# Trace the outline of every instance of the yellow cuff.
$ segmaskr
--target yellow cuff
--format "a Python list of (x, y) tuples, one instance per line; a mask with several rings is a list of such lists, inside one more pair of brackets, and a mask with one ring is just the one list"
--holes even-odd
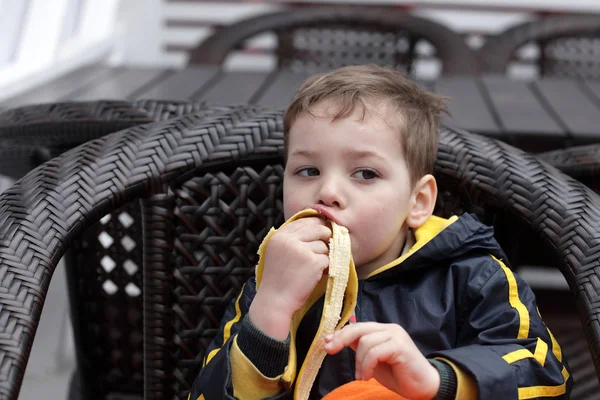
[(468, 373), (464, 371), (458, 366), (448, 359), (439, 357), (435, 359), (437, 359), (445, 362), (451, 366), (455, 373), (457, 378), (457, 387), (456, 400), (476, 400), (478, 397), (478, 388), (473, 376)]
[(230, 351), (230, 357), (232, 372), (232, 384), (234, 397), (239, 399), (258, 400), (265, 398), (272, 397), (278, 394), (281, 389), (279, 383), (282, 375), (272, 378), (267, 377), (262, 374), (238, 347), (236, 334), (233, 340)]

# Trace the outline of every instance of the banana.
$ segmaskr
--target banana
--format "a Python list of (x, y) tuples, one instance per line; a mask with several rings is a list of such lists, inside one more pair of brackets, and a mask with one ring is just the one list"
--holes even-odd
[[(324, 275), (311, 294), (302, 308), (294, 314), (290, 329), (290, 352), (287, 366), (280, 380), (283, 387), (288, 388), (296, 381), (294, 393), (294, 399), (304, 400), (308, 398), (313, 384), (326, 354), (324, 347), (324, 337), (340, 328), (348, 321), (356, 305), (358, 286), (358, 280), (351, 252), (351, 246), (349, 233), (347, 229), (331, 221), (332, 235), (329, 245), (329, 262), (328, 274)], [(313, 340), (300, 370), (296, 376), (297, 358), (295, 343), (297, 330), (304, 316), (313, 305), (324, 295), (324, 302), (323, 311), (317, 332)], [(259, 262), (256, 268), (256, 285), (258, 290), (261, 280), (267, 243), (276, 230), (272, 227), (258, 249)], [(300, 218), (320, 215), (316, 210), (308, 209), (299, 212), (286, 221), (282, 226)]]
[(295, 390), (294, 399), (304, 400), (308, 398), (313, 384), (326, 354), (324, 347), (324, 337), (333, 333), (341, 317), (341, 313), (344, 300), (344, 296), (349, 277), (352, 257), (350, 238), (347, 228), (338, 225), (332, 221), (332, 236), (329, 243), (329, 263), (327, 283), (322, 316), (317, 333), (308, 352), (297, 380)]

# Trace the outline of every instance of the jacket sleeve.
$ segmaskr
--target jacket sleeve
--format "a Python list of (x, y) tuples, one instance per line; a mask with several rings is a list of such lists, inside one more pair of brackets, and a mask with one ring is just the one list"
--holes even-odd
[(265, 376), (239, 348), (237, 337), (244, 325), (244, 318), (256, 293), (254, 276), (244, 286), (240, 294), (228, 307), (221, 321), (220, 330), (207, 349), (202, 368), (192, 387), (188, 400), (236, 399), (241, 398), (250, 400), (256, 398), (280, 399), (289, 397), (291, 390), (283, 391), (279, 384), (281, 376), (271, 377)]
[(471, 276), (466, 286), (458, 289), (466, 293), (465, 300), (460, 305), (458, 328), (455, 348), (434, 353), (433, 356), (449, 360), (475, 379), (479, 399), (501, 398), (510, 399), (524, 399), (543, 398), (568, 399), (572, 383), (568, 369), (559, 345), (542, 320), (537, 308), (534, 295), (528, 285), (516, 275), (500, 260), (488, 255), (469, 262), (476, 263), (475, 276)]

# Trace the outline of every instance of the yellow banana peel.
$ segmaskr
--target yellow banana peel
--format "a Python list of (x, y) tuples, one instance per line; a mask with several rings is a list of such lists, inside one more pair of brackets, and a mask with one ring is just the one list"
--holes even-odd
[[(290, 331), (290, 337), (291, 343), (288, 364), (282, 377), (283, 386), (289, 388), (296, 381), (294, 393), (294, 399), (303, 400), (307, 399), (326, 353), (324, 349), (324, 338), (343, 326), (347, 322), (355, 308), (357, 298), (358, 282), (357, 274), (351, 253), (350, 237), (347, 229), (331, 221), (332, 235), (329, 245), (329, 266), (327, 275), (323, 276), (301, 309), (293, 315)], [(303, 363), (297, 375), (296, 334), (301, 321), (308, 311), (322, 296), (325, 296), (323, 310), (318, 329)], [(258, 251), (260, 259), (256, 269), (256, 285), (258, 290), (261, 281), (264, 263), (264, 256), (269, 239), (276, 230), (272, 228), (263, 241)], [(297, 213), (288, 220), (282, 226), (301, 218), (320, 215), (317, 211), (312, 209), (307, 209)]]

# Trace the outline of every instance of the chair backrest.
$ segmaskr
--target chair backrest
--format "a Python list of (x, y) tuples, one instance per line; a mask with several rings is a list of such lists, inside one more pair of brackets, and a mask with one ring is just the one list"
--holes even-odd
[(426, 58), (436, 58), (441, 61), (443, 74), (473, 75), (477, 72), (478, 64), (474, 55), (461, 36), (440, 24), (397, 10), (373, 7), (366, 8), (345, 6), (341, 7), (296, 8), (243, 20), (219, 30), (190, 52), (190, 64), (221, 65), (228, 54), (242, 45), (245, 40), (266, 32), (277, 34), (278, 43), (275, 51), (279, 68), (290, 68), (298, 71), (312, 71), (347, 65), (374, 63), (412, 72), (414, 61)]
[[(520, 24), (488, 39), (477, 55), (480, 61), (482, 72), (497, 73), (504, 73), (513, 61), (533, 64), (537, 67), (539, 76), (593, 78), (600, 79), (600, 16), (586, 15), (570, 15), (549, 17)], [(530, 46), (529, 54), (523, 55), (521, 51), (526, 45)]]
[[(206, 346), (217, 331), (223, 311), (255, 269), (256, 249), (270, 226), (282, 223), (281, 189), (283, 136), (282, 112), (250, 107), (211, 108), (163, 122), (134, 127), (86, 143), (38, 167), (0, 196), (0, 274), (6, 290), (0, 298), (0, 318), (8, 322), (0, 326), (0, 361), (5, 374), (0, 376), (0, 393), (10, 399), (16, 399), (51, 276), (60, 258), (87, 234), (98, 236), (95, 224), (118, 223), (123, 234), (141, 236), (142, 265), (116, 272), (91, 263), (76, 264), (78, 281), (88, 292), (75, 289), (85, 311), (73, 323), (91, 325), (82, 329), (96, 340), (94, 352), (81, 357), (79, 367), (103, 376), (84, 380), (86, 390), (99, 388), (99, 393), (87, 392), (89, 398), (103, 398), (112, 393), (144, 394), (145, 398), (174, 398), (184, 396), (201, 367)], [(484, 222), (498, 226), (500, 241), (507, 229), (527, 229), (546, 246), (569, 283), (576, 298), (596, 367), (600, 342), (599, 310), (595, 308), (600, 288), (600, 226), (600, 200), (590, 189), (525, 153), (488, 138), (445, 128), (441, 132), (436, 174), (442, 195), (437, 213), (444, 216), (457, 211), (476, 212)], [(117, 214), (125, 206), (138, 207), (142, 227), (134, 228)], [(86, 251), (111, 255), (94, 242), (90, 242)], [(114, 282), (111, 291), (106, 289), (107, 278)], [(102, 316), (102, 321), (90, 321), (89, 316)]]

